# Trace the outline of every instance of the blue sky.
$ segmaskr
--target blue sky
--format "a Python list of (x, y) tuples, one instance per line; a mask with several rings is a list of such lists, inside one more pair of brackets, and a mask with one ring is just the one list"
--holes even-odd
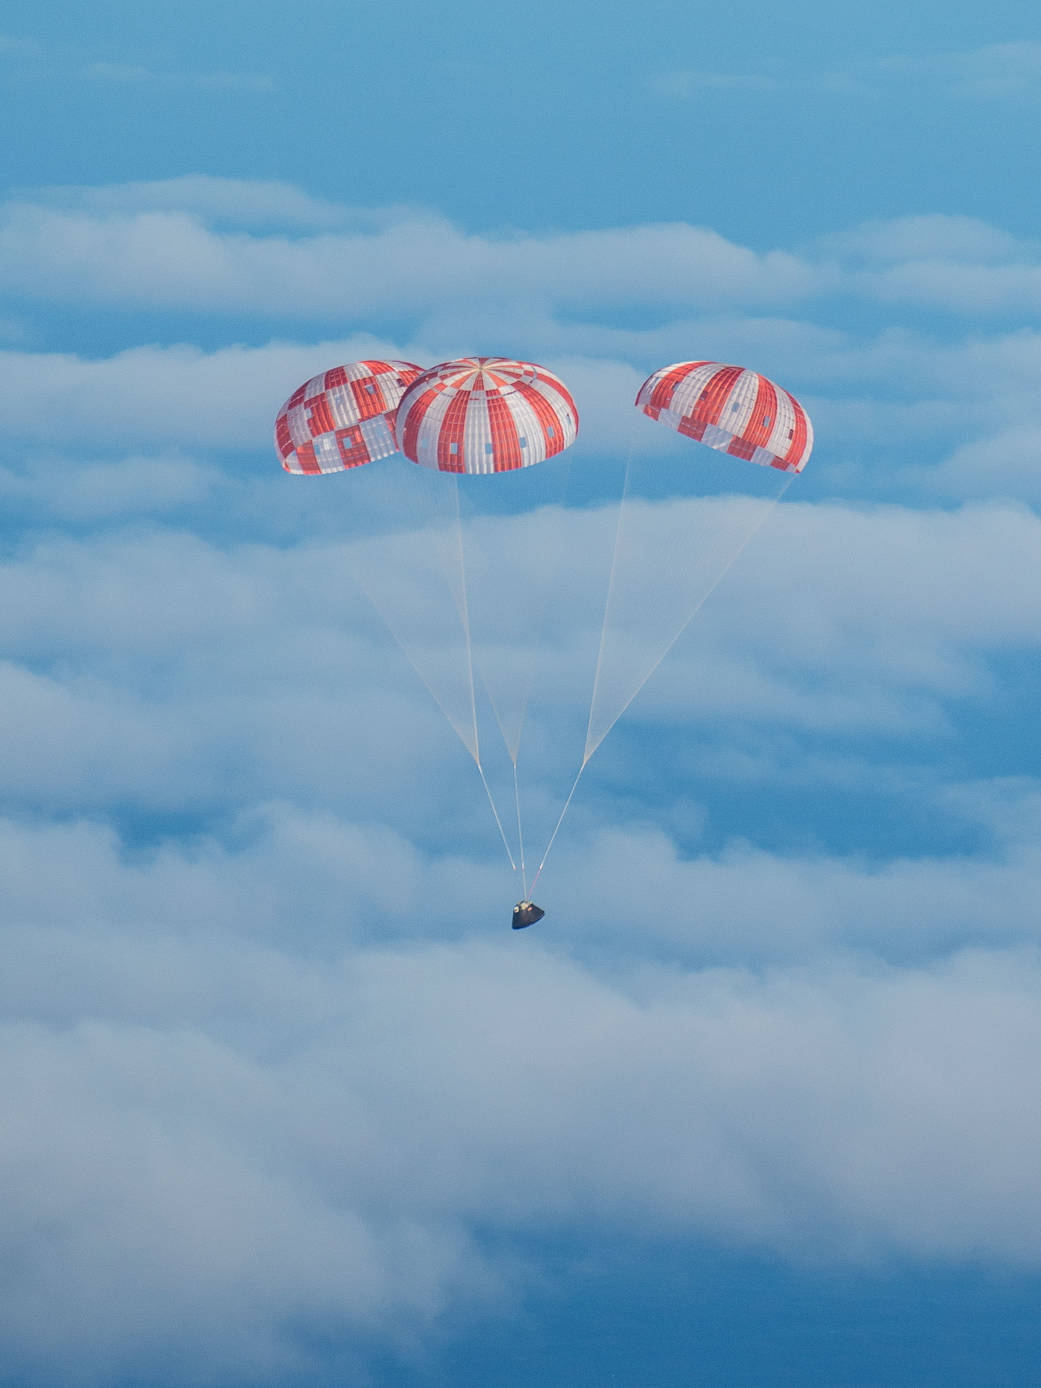
[[(955, 12), (928, 1), (882, 19), (860, 6), (530, 5), (524, 10), (406, 5), (92, 5), (89, 17), (45, 0), (0, 38), (8, 136), (0, 222), (0, 584), (0, 846), (5, 964), (0, 979), (0, 1382), (152, 1386), (670, 1384), (1022, 1384), (1038, 1360), (1041, 794), (1041, 491), (1037, 413), (1041, 247), (1036, 225), (1041, 23), (1022, 2)], [(633, 458), (635, 502), (625, 521), (633, 605), (616, 610), (616, 669), (646, 661), (688, 572), (665, 543), (734, 519), (739, 503), (695, 496), (688, 447), (631, 410), (637, 384), (657, 365), (692, 357), (739, 361), (777, 378), (808, 406), (818, 435), (811, 463), (590, 763), (538, 889), (547, 920), (519, 936), (506, 923), (517, 891), (472, 763), (354, 580), (361, 572), (424, 673), (443, 691), (459, 676), (451, 603), (401, 515), (427, 516), (407, 464), (315, 481), (283, 476), (269, 438), (276, 408), (310, 374), (365, 355), (432, 362), (473, 351), (533, 357), (559, 373), (576, 394), (583, 426), (567, 468), (526, 499), (566, 498), (565, 509), (469, 505), (475, 623), (496, 616), (497, 582), (520, 580), (508, 628), (485, 630), (488, 678), (539, 662), (521, 766), (531, 833), (543, 843), (574, 773), (616, 513), (598, 507)]]

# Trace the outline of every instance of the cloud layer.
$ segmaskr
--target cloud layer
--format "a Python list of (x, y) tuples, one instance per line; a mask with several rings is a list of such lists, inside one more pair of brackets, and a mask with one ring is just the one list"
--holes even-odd
[(807, 248), (758, 250), (732, 242), (707, 227), (678, 222), (547, 234), (513, 230), (473, 234), (429, 210), (337, 208), (285, 184), (186, 176), (163, 183), (135, 183), (104, 189), (52, 189), (6, 202), (0, 213), (0, 233), (9, 290), (47, 300), (194, 309), (198, 313), (325, 322), (392, 313), (411, 317), (464, 303), (470, 313), (482, 302), (495, 310), (526, 304), (569, 312), (651, 305), (669, 311), (792, 307), (833, 295), (910, 305), (928, 304), (956, 314), (1030, 312), (1040, 293), (1038, 247), (965, 216), (911, 217), (854, 229)]
[[(0, 1155), (4, 1181), (3, 1243), (20, 1268), (0, 1325), (7, 1363), (26, 1374), (78, 1383), (110, 1381), (150, 1364), (176, 1327), (180, 1351), (168, 1381), (210, 1379), (245, 1368), (256, 1383), (321, 1369), (307, 1349), (315, 1334), (356, 1345), (405, 1321), (420, 1335), (451, 1307), (496, 1308), (521, 1293), (532, 1271), (509, 1259), (489, 1263), (472, 1231), (491, 1228), (505, 1244), (537, 1228), (565, 1235), (590, 1223), (625, 1234), (680, 1233), (774, 1249), (794, 1258), (992, 1258), (1013, 1266), (1034, 1264), (1041, 1216), (1033, 1173), (1039, 1137), (1033, 1106), (1022, 1102), (1038, 1047), (1037, 950), (971, 951), (930, 966), (895, 970), (856, 961), (766, 971), (652, 969), (607, 975), (515, 941), (357, 950), (316, 962), (222, 932), (209, 911), (206, 926), (47, 928), (12, 935), (21, 964), (11, 979), (0, 1086), (6, 1111), (32, 1120), (6, 1124)], [(109, 856), (105, 845), (78, 831), (81, 842), (45, 846)]]
[[(1035, 430), (1037, 247), (970, 218), (925, 216), (866, 224), (807, 247), (752, 249), (690, 225), (489, 235), (414, 209), (344, 209), (284, 184), (190, 178), (96, 189), (53, 189), (9, 201), (0, 234), (30, 333), (3, 354), (0, 850), (5, 890), (0, 1011), (1, 1355), (25, 1381), (99, 1385), (165, 1371), (167, 1382), (353, 1382), (374, 1346), (405, 1354), (460, 1320), (521, 1305), (543, 1270), (522, 1251), (534, 1237), (639, 1236), (756, 1249), (793, 1263), (925, 1260), (1035, 1269), (1041, 1213), (1036, 1187), (1041, 777), (1033, 734), (1041, 624)], [(484, 694), (532, 673), (520, 762), (532, 868), (580, 761), (625, 456), (634, 455), (615, 573), (631, 599), (613, 606), (603, 670), (645, 672), (695, 601), (701, 540), (749, 514), (717, 467), (697, 473), (687, 445), (635, 413), (630, 400), (650, 367), (703, 353), (756, 363), (802, 392), (817, 424), (818, 454), (587, 770), (539, 887), (549, 913), (539, 930), (513, 935), (506, 924), (515, 891), (476, 770), (412, 668), (465, 725), (470, 669), (440, 547), (444, 515), (404, 464), (314, 481), (282, 477), (269, 440), (274, 410), (298, 382), (341, 359), (399, 355), (422, 361), (487, 346), (538, 355), (573, 385), (584, 421), (567, 492), (547, 488), (527, 515), (463, 498), (483, 754), (497, 803), (512, 810), (512, 769)], [(72, 343), (75, 313), (123, 324), (117, 351)]]

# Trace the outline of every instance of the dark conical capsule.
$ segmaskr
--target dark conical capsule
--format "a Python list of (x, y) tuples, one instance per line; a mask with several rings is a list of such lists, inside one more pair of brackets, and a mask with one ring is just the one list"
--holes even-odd
[(517, 930), (530, 926), (543, 918), (545, 912), (530, 900), (522, 900), (513, 908), (512, 929)]

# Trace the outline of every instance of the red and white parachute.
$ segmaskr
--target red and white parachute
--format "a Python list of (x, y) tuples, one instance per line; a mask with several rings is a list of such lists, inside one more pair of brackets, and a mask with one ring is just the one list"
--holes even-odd
[(560, 453), (576, 439), (579, 417), (572, 395), (556, 375), (533, 363), (498, 357), (468, 357), (439, 364), (412, 382), (399, 405), (396, 423), (399, 446), (406, 457), (423, 466), (443, 472), (465, 474), (501, 473), (529, 466)]
[(642, 384), (635, 402), (649, 417), (713, 448), (756, 463), (791, 472), (801, 472), (814, 446), (812, 425), (804, 409), (788, 392), (752, 370), (720, 363), (697, 361), (678, 363), (658, 369)]
[(403, 361), (365, 360), (335, 367), (305, 382), (292, 394), (279, 411), (275, 423), (275, 445), (285, 470), (300, 475), (327, 474), (353, 468), (397, 452), (393, 418), (405, 389), (424, 371), (422, 367)]

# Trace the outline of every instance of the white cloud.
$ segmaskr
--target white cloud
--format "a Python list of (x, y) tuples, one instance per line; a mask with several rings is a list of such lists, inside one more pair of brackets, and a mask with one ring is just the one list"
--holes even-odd
[[(1033, 413), (1041, 339), (1034, 332), (934, 336), (897, 327), (872, 337), (780, 315), (825, 292), (988, 310), (1010, 303), (1036, 271), (1036, 248), (967, 218), (916, 218), (858, 228), (804, 254), (758, 253), (693, 226), (478, 237), (413, 210), (340, 210), (285, 185), (196, 178), (95, 190), (58, 189), (7, 208), (12, 280), (69, 301), (408, 321), (401, 333), (254, 348), (137, 347), (108, 358), (8, 351), (0, 377), (6, 432), (38, 450), (0, 469), (0, 498), (31, 522), (0, 557), (0, 761), (4, 963), (0, 994), (0, 1239), (15, 1270), (0, 1301), (0, 1356), (11, 1372), (46, 1382), (103, 1384), (166, 1373), (171, 1383), (315, 1378), (312, 1343), (346, 1345), (336, 1383), (363, 1376), (364, 1346), (522, 1300), (528, 1270), (486, 1248), (534, 1233), (707, 1239), (796, 1259), (943, 1258), (1036, 1268), (1041, 1240), (1038, 987), (1041, 794), (1025, 739), (1017, 779), (968, 773), (952, 730), (967, 709), (980, 730), (1007, 698), (998, 663), (1041, 646), (1038, 516), (992, 494), (1035, 495)], [(438, 358), (489, 340), (518, 303), (519, 352), (542, 350), (575, 389), (584, 421), (576, 471), (636, 443), (659, 478), (680, 445), (630, 408), (644, 363), (696, 354), (691, 342), (818, 382), (819, 466), (893, 466), (910, 454), (920, 486), (983, 499), (950, 511), (788, 499), (638, 704), (615, 761), (593, 765), (542, 881), (550, 914), (538, 932), (510, 933), (511, 888), (474, 769), (350, 583), (359, 567), (434, 665), (455, 656), (453, 605), (436, 600), (434, 544), (394, 525), (392, 469), (311, 482), (281, 475), (269, 441), (273, 409), (298, 382), (334, 362), (370, 354)], [(573, 656), (593, 666), (611, 534), (606, 512), (567, 515), (563, 569), (552, 568), (549, 510), (533, 525), (492, 517), (471, 620), (490, 627), (497, 671), (528, 670), (532, 630), (509, 630), (518, 567), (548, 606), (522, 764), (534, 824), (552, 826), (582, 743)], [(704, 508), (669, 502), (641, 540), (641, 619), (617, 634), (622, 654), (646, 659), (650, 625), (680, 581), (663, 534), (689, 549)], [(862, 797), (845, 847), (825, 808), (729, 836), (722, 792), (740, 779), (748, 799), (776, 787)], [(637, 329), (573, 320), (603, 308), (606, 286), (619, 306), (653, 307), (661, 320)], [(907, 817), (900, 850), (879, 851), (871, 815)], [(218, 235), (212, 225), (319, 230), (305, 237)]]
[[(544, 881), (545, 904), (587, 948), (611, 949), (623, 957), (644, 952), (700, 965), (814, 959), (832, 949), (847, 948), (906, 964), (974, 941), (1002, 946), (1039, 940), (1034, 903), (1041, 871), (1041, 858), (1033, 843), (1022, 843), (1023, 831), (987, 854), (897, 858), (878, 863), (805, 852), (767, 853), (737, 839), (717, 854), (682, 855), (663, 831), (635, 826), (576, 838), (574, 823)], [(931, 817), (935, 823), (953, 812), (940, 795), (893, 797), (893, 805), (915, 805), (912, 813)], [(1028, 824), (1037, 829), (1036, 785), (1029, 796), (992, 788), (991, 794), (1029, 812)]]
[[(222, 553), (185, 536), (160, 537), (146, 532), (84, 547), (47, 541), (28, 563), (9, 567), (9, 634), (23, 661), (0, 669), (7, 717), (0, 740), (0, 769), (7, 796), (38, 807), (130, 804), (199, 814), (250, 801), (257, 791), (371, 804), (386, 812), (406, 790), (424, 750), (443, 758), (451, 736), (383, 632), (373, 648), (372, 621), (340, 546), (280, 556), (276, 549)], [(446, 774), (452, 786), (468, 774), (462, 758)], [(439, 660), (456, 653), (448, 644), (435, 650)], [(452, 621), (447, 594), (439, 616)], [(437, 629), (428, 627), (427, 641), (437, 642)]]
[(1041, 265), (1030, 263), (1007, 265), (969, 265), (943, 260), (923, 260), (891, 267), (881, 272), (864, 274), (860, 278), (866, 297), (897, 303), (921, 303), (966, 314), (1035, 312), (1041, 304)]
[(930, 214), (868, 222), (822, 239), (819, 244), (825, 251), (874, 263), (919, 262), (923, 260), (943, 260), (983, 264), (1020, 259), (1026, 249), (1025, 243), (977, 218), (944, 214)]
[(1041, 455), (1041, 427), (1021, 425), (984, 438), (975, 439), (958, 446), (937, 466), (926, 474), (924, 480), (930, 489), (960, 497), (1016, 496), (1041, 510), (1041, 470), (1037, 464)]
[[(8, 201), (0, 213), (0, 244), (8, 270), (7, 288), (24, 299), (191, 311), (205, 316), (349, 322), (357, 327), (406, 323), (405, 336), (491, 352), (499, 351), (504, 322), (510, 324), (511, 350), (594, 356), (679, 355), (736, 348), (785, 361), (792, 345), (824, 347), (834, 301), (853, 298), (912, 313), (937, 310), (963, 318), (1023, 317), (1041, 294), (1039, 246), (968, 217), (934, 215), (872, 222), (824, 238), (798, 253), (782, 248), (759, 251), (730, 242), (708, 228), (679, 223), (565, 232), (470, 233), (429, 212), (404, 207), (352, 208), (331, 204), (284, 183), (189, 177), (100, 188), (53, 188)], [(616, 315), (637, 308), (653, 310), (658, 322), (636, 330), (602, 322), (608, 309)], [(783, 315), (811, 302), (820, 322), (794, 322)]]
[(112, 357), (92, 360), (70, 354), (0, 353), (3, 369), (2, 397), (14, 434), (46, 443), (102, 448), (107, 452), (143, 444), (192, 448), (255, 448), (267, 464), (274, 458), (273, 423), (278, 407), (302, 381), (336, 363), (370, 355), (395, 355), (396, 349), (369, 336), (305, 346), (275, 343), (261, 350), (232, 346), (208, 353), (192, 346), (131, 348)]
[[(9, 200), (0, 212), (0, 244), (8, 270), (7, 287), (23, 299), (166, 309), (215, 316), (382, 325), (407, 322), (406, 334), (498, 350), (505, 321), (513, 338), (544, 344), (562, 353), (689, 352), (717, 326), (726, 342), (756, 344), (755, 321), (763, 324), (767, 343), (836, 332), (825, 324), (779, 322), (773, 315), (813, 302), (825, 321), (835, 300), (853, 298), (910, 311), (939, 310), (965, 318), (1027, 314), (1041, 292), (1038, 246), (971, 218), (935, 215), (869, 223), (825, 238), (800, 252), (777, 248), (760, 251), (730, 242), (708, 228), (679, 223), (565, 232), (470, 233), (429, 212), (404, 207), (350, 208), (328, 203), (283, 183), (193, 177), (92, 189), (54, 188)], [(578, 319), (652, 308), (659, 323), (637, 331)]]
[[(699, 226), (668, 224), (567, 233), (471, 235), (435, 215), (403, 210), (382, 229), (296, 238), (218, 234), (184, 208), (198, 205), (198, 188), (187, 187), (180, 209), (158, 210), (154, 188), (148, 199), (157, 210), (100, 215), (27, 201), (8, 204), (0, 228), (0, 244), (12, 266), (11, 287), (45, 298), (197, 308), (209, 312), (257, 313), (326, 319), (391, 311), (413, 315), (465, 297), (503, 304), (528, 300), (565, 305), (600, 303), (718, 304), (739, 301), (769, 305), (794, 302), (819, 290), (821, 273), (783, 250), (756, 253)], [(212, 207), (217, 199), (212, 180), (202, 205)], [(132, 184), (127, 195), (131, 208), (141, 195)], [(271, 193), (262, 188), (258, 202), (267, 207)]]
[(130, 514), (160, 514), (200, 501), (218, 486), (219, 473), (185, 457), (130, 457), (108, 462), (75, 463), (68, 459), (53, 455), (33, 458), (20, 469), (0, 467), (0, 497), (10, 512), (20, 511), (38, 524), (60, 522), (87, 523)]
[[(1041, 1231), (1036, 1090), (1040, 791), (1032, 778), (952, 783), (945, 718), (965, 701), (990, 709), (993, 658), (1041, 644), (1038, 518), (1019, 506), (972, 505), (950, 512), (786, 501), (704, 612), (696, 642), (679, 648), (638, 711), (692, 740), (674, 768), (653, 767), (666, 733), (637, 745), (623, 813), (602, 793), (579, 796), (541, 884), (550, 913), (540, 932), (510, 933), (511, 888), (474, 770), (348, 584), (356, 551), (386, 597), (414, 595), (428, 549), (408, 536), (357, 544), (360, 496), (380, 514), (380, 472), (305, 482), (281, 476), (266, 440), (259, 474), (191, 468), (181, 491), (175, 458), (62, 466), (63, 515), (109, 518), (103, 535), (27, 535), (3, 558), (0, 864), (6, 886), (0, 1031), (0, 1240), (20, 1262), (0, 1323), (3, 1362), (38, 1380), (100, 1384), (144, 1373), (176, 1335), (193, 1349), (168, 1383), (312, 1375), (309, 1333), (348, 1347), (340, 1381), (361, 1374), (365, 1343), (393, 1344), (403, 1321), (422, 1339), (444, 1322), (522, 1301), (529, 1270), (482, 1249), (526, 1235), (697, 1238), (799, 1258), (971, 1259), (1033, 1268)], [(303, 380), (317, 353), (361, 354), (359, 343), (209, 353), (147, 349), (105, 362), (13, 359), (9, 376), (28, 417), (55, 391), (76, 429), (190, 429), (236, 442), (245, 380), (266, 426), (278, 376)], [(812, 825), (774, 826), (781, 843), (707, 842), (717, 816), (710, 770), (743, 755), (749, 728), (782, 732), (807, 785), (843, 775), (964, 845), (874, 858), (805, 843)], [(566, 715), (565, 663), (602, 573), (604, 517), (569, 516), (566, 583), (533, 551), (532, 576), (557, 594), (532, 707), (540, 733)], [(918, 773), (848, 763), (849, 741), (882, 725), (908, 740)], [(556, 817), (563, 733), (552, 733), (525, 764), (536, 813)], [(1035, 342), (973, 344), (978, 369), (1028, 382)], [(199, 533), (112, 525), (112, 517), (148, 511), (151, 488)], [(895, 361), (942, 373), (922, 344), (888, 341), (863, 354), (873, 371)], [(46, 507), (45, 461), (0, 477), (18, 505)], [(509, 516), (490, 523), (491, 558), (527, 550)], [(682, 846), (660, 827), (682, 793), (688, 828)], [(587, 398), (600, 368), (587, 358), (566, 363)], [(498, 631), (508, 666), (525, 666), (524, 639)], [(776, 755), (745, 770), (753, 790), (779, 774)], [(673, 504), (658, 514), (688, 535), (691, 510)], [(610, 391), (631, 391), (633, 367), (618, 360)], [(194, 827), (164, 835), (156, 811)], [(806, 334), (807, 352), (842, 345)]]
[(1001, 313), (1020, 315), (1036, 302), (1040, 285), (1041, 249), (1035, 240), (1017, 238), (976, 218), (945, 214), (933, 214), (870, 222), (820, 239), (818, 246), (825, 258), (832, 257), (842, 266), (841, 277), (845, 292), (886, 303), (908, 305), (922, 304), (967, 316)]
[(251, 180), (196, 174), (174, 178), (89, 187), (59, 186), (23, 192), (22, 199), (64, 210), (83, 210), (95, 214), (131, 216), (149, 212), (184, 212), (198, 215), (210, 223), (220, 225), (297, 227), (315, 229), (354, 224), (370, 230), (386, 226), (404, 214), (402, 208), (355, 209), (312, 196), (290, 183), (279, 180)]
[[(471, 720), (463, 633), (433, 544), (410, 529), (379, 535), (399, 509), (400, 495), (359, 488), (362, 478), (323, 479), (316, 485), (278, 476), (262, 494), (292, 507), (302, 485), (313, 503), (294, 513), (307, 541), (274, 527), (275, 541), (240, 543), (221, 535), (221, 514), (236, 491), (200, 501), (199, 521), (214, 537), (112, 527), (103, 537), (40, 538), (0, 565), (5, 601), (0, 629), (7, 660), (0, 677), (8, 717), (0, 729), (0, 773), (9, 803), (42, 811), (81, 808), (225, 817), (273, 795), (347, 815), (372, 812), (433, 844), (495, 844), (475, 773), (353, 581), (361, 573), (403, 645), (441, 698), (463, 740)], [(841, 756), (845, 739), (868, 733), (904, 740), (919, 758), (943, 757), (954, 717), (995, 697), (994, 660), (1041, 645), (1041, 596), (1036, 573), (1039, 521), (1013, 506), (968, 506), (951, 513), (786, 502), (641, 697), (632, 718), (711, 737), (710, 760), (740, 749), (754, 728), (782, 729)], [(487, 521), (477, 552), (467, 543), (477, 659), (505, 718), (528, 688), (515, 671), (532, 671), (524, 754), (534, 840), (548, 835), (581, 754), (614, 530), (612, 509), (535, 517), (536, 536), (510, 517)], [(611, 719), (665, 647), (698, 598), (698, 569), (679, 561), (674, 534), (691, 534), (723, 505), (687, 503), (644, 508), (640, 564), (620, 563), (615, 577), (637, 615), (614, 606), (602, 663), (601, 707)], [(491, 777), (502, 794), (503, 755), (493, 723), (485, 719), (484, 746)], [(448, 798), (431, 819), (427, 798), (437, 783)], [(645, 764), (640, 776), (668, 777), (668, 767)], [(553, 538), (565, 544), (558, 570)]]
[[(3, 1243), (20, 1265), (0, 1329), (7, 1364), (67, 1382), (108, 1381), (148, 1363), (176, 1333), (193, 1354), (162, 1381), (211, 1380), (247, 1363), (254, 1382), (304, 1370), (308, 1327), (318, 1323), (333, 1342), (390, 1339), (404, 1317), (422, 1337), (445, 1311), (472, 1313), (523, 1293), (523, 1270), (478, 1251), (476, 1231), (630, 1234), (701, 1238), (772, 1250), (791, 1260), (908, 1257), (1034, 1266), (1041, 1222), (1035, 1174), (1041, 1139), (1032, 1093), (1041, 1039), (1035, 998), (1041, 973), (1036, 949), (974, 950), (916, 968), (831, 960), (759, 971), (632, 965), (622, 950), (605, 968), (584, 965), (529, 937), (349, 950), (329, 937), (318, 959), (299, 957), (296, 925), (310, 904), (287, 905), (277, 943), (228, 934), (214, 905), (183, 891), (199, 867), (173, 854), (148, 867), (120, 864), (113, 846), (84, 825), (42, 834), (4, 829), (32, 892), (55, 895), (45, 864), (79, 862), (133, 889), (118, 924), (103, 916), (88, 924), (71, 893), (64, 919), (7, 931), (0, 1101), (11, 1120), (0, 1135)], [(267, 840), (243, 863), (210, 864), (232, 911), (250, 914), (249, 873), (286, 871), (285, 848)], [(733, 873), (771, 898), (773, 930), (788, 932), (796, 906), (749, 857)], [(558, 910), (554, 931), (572, 929)]]

